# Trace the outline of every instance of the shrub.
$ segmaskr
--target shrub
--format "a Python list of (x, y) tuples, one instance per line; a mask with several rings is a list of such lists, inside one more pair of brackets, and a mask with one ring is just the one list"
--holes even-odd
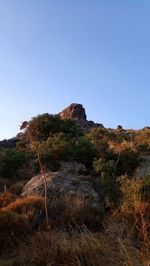
[(94, 160), (93, 163), (93, 167), (96, 173), (101, 175), (102, 176), (112, 176), (114, 172), (115, 168), (115, 161), (111, 160), (107, 160), (99, 159), (98, 160)]
[(10, 203), (14, 201), (16, 198), (16, 196), (9, 192), (4, 193), (0, 194), (0, 208), (2, 208), (6, 206)]
[(135, 145), (139, 151), (149, 151), (150, 149), (150, 129), (146, 128), (145, 129), (138, 131), (134, 140)]
[(86, 136), (84, 136), (77, 139), (72, 147), (72, 154), (73, 160), (75, 160), (84, 164), (87, 166), (92, 166), (92, 163), (95, 157), (97, 157), (97, 151), (93, 145), (88, 139)]
[(22, 190), (24, 186), (24, 182), (18, 182), (14, 184), (9, 187), (9, 192), (18, 196), (20, 195)]
[(116, 162), (118, 158), (119, 159), (118, 162), (116, 169), (116, 175), (118, 176), (126, 174), (130, 176), (132, 176), (134, 170), (138, 167), (139, 161), (138, 153), (137, 152), (130, 149), (127, 149), (123, 150), (120, 154), (116, 154)]
[(114, 175), (115, 173), (116, 162), (112, 160), (106, 160), (98, 159), (93, 162), (93, 167), (97, 174), (101, 174), (100, 175), (101, 188), (100, 195), (104, 204), (106, 208), (114, 208), (114, 206), (120, 204), (121, 198), (120, 183), (119, 183)]
[(95, 207), (91, 206), (87, 203), (87, 200), (81, 197), (77, 197), (69, 196), (67, 197), (66, 197), (54, 199), (49, 200), (49, 216), (50, 222), (54, 228), (58, 227), (62, 228), (66, 230), (73, 230), (70, 228), (75, 228), (78, 226), (84, 225), (88, 227), (88, 229), (92, 230), (93, 231), (101, 230), (103, 226), (102, 224), (103, 222), (103, 214), (102, 210)]
[(32, 154), (27, 151), (16, 148), (12, 148), (10, 149), (5, 149), (3, 150), (3, 154), (1, 154), (0, 159), (0, 175), (3, 177), (10, 178), (15, 177), (19, 177), (17, 173), (18, 169), (25, 165), (28, 165), (30, 159), (33, 158), (33, 154)]
[(83, 133), (81, 129), (76, 123), (75, 121), (67, 120), (61, 120), (58, 115), (51, 115), (47, 113), (44, 114), (36, 116), (38, 117), (33, 117), (29, 123), (29, 125), (27, 131), (30, 135), (34, 141), (40, 141), (47, 140), (47, 138), (51, 135), (49, 134), (54, 134), (62, 132), (62, 133), (66, 134), (71, 137), (75, 137), (83, 135)]

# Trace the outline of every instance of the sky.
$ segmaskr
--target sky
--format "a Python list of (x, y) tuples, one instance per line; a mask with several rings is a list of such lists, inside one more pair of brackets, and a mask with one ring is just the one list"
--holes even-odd
[(0, 140), (13, 137), (18, 133), (21, 122), (39, 114), (48, 112), (54, 114), (59, 112), (72, 103), (81, 103), (85, 107), (88, 119), (101, 123), (106, 127), (116, 128), (120, 124), (125, 128), (142, 128), (150, 125), (150, 11), (150, 0), (41, 0), (0, 0)]

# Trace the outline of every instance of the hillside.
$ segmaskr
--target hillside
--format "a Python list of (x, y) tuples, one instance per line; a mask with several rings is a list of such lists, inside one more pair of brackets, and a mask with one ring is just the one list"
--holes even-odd
[(124, 129), (120, 125), (115, 129), (107, 129), (101, 124), (88, 120), (84, 106), (74, 103), (58, 114), (42, 114), (23, 122), (16, 137), (9, 140), (0, 141), (0, 257), (0, 265), (11, 266), (37, 265), (48, 266), (52, 265), (99, 266), (121, 266), (125, 265), (146, 266), (150, 265), (150, 153), (150, 128), (146, 127), (140, 130)]

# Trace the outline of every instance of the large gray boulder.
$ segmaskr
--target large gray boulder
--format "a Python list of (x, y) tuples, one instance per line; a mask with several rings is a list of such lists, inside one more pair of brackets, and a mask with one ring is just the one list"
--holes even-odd
[[(45, 174), (47, 186), (47, 196), (50, 198), (54, 196), (55, 197), (63, 197), (70, 196), (72, 197), (84, 199), (89, 206), (96, 208), (100, 208), (100, 202), (98, 194), (95, 190), (93, 186), (89, 181), (81, 180), (78, 176), (74, 176), (68, 173), (64, 172), (49, 172)], [(24, 197), (30, 195), (44, 196), (44, 179), (42, 175), (38, 175), (34, 177), (24, 186), (21, 196)]]

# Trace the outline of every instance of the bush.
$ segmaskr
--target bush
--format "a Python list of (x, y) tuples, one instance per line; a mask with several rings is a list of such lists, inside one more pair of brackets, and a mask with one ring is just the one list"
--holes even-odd
[(93, 163), (93, 167), (96, 173), (101, 175), (102, 176), (110, 176), (110, 178), (113, 174), (115, 169), (115, 161), (111, 160), (107, 160), (99, 159), (98, 160), (94, 160)]
[(6, 206), (10, 203), (14, 201), (16, 198), (16, 196), (9, 192), (4, 193), (0, 194), (0, 208), (2, 208)]
[(22, 190), (24, 186), (24, 185), (23, 181), (22, 183), (20, 182), (18, 182), (14, 184), (9, 187), (9, 192), (18, 196), (20, 195)]
[(138, 167), (139, 161), (138, 153), (137, 152), (130, 149), (126, 149), (124, 150), (119, 154), (114, 155), (116, 156), (116, 162), (118, 157), (118, 160), (119, 158), (118, 163), (116, 169), (116, 175), (118, 176), (126, 174), (130, 176), (132, 176), (134, 170)]
[(68, 196), (68, 197), (59, 198), (55, 199), (54, 198), (50, 200), (48, 205), (50, 224), (51, 222), (52, 227), (57, 228), (57, 227), (62, 228), (66, 230), (72, 230), (73, 228), (77, 228), (77, 226), (85, 225), (89, 229), (93, 231), (98, 231), (102, 229), (103, 225), (102, 226), (103, 220), (103, 213), (101, 209), (102, 208), (95, 208), (91, 206), (87, 203), (86, 199), (79, 197)]
[(0, 156), (0, 176), (8, 178), (17, 177), (19, 177), (17, 172), (19, 168), (20, 168), (25, 165), (28, 165), (30, 159), (33, 158), (33, 154), (32, 154), (27, 151), (16, 148), (13, 148), (9, 149), (4, 149)]
[(98, 154), (97, 151), (93, 145), (86, 136), (85, 136), (78, 138), (75, 142), (72, 147), (72, 158), (78, 162), (80, 162), (84, 164), (89, 167), (93, 166), (92, 165), (92, 163), (95, 157), (97, 157)]
[(105, 208), (113, 208), (121, 202), (121, 198), (120, 183), (119, 183), (114, 175), (115, 173), (116, 162), (112, 160), (106, 160), (98, 159), (93, 162), (93, 167), (96, 173), (99, 174), (100, 174), (100, 179), (101, 185), (100, 183), (101, 188), (100, 195), (105, 206)]
[(47, 140), (51, 133), (51, 135), (62, 132), (62, 133), (66, 134), (71, 137), (75, 137), (83, 135), (83, 133), (81, 129), (76, 123), (75, 121), (67, 120), (61, 120), (58, 115), (51, 115), (47, 113), (44, 114), (36, 116), (38, 117), (33, 117), (29, 123), (29, 125), (27, 131), (30, 135), (33, 141), (42, 141)]

